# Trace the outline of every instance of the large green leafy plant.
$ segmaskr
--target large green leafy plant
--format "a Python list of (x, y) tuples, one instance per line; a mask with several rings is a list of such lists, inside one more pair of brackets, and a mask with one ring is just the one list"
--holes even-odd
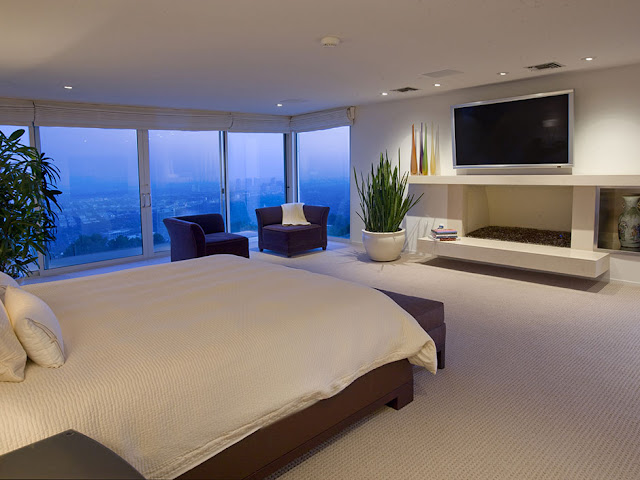
[(421, 199), (422, 194), (416, 200), (413, 194), (405, 196), (408, 174), (400, 175), (398, 166), (392, 167), (386, 152), (380, 155), (380, 160), (377, 166), (372, 165), (370, 174), (365, 178), (361, 173), (359, 183), (357, 174), (354, 167), (354, 174), (356, 186), (359, 195), (362, 214), (357, 213), (364, 223), (366, 232), (396, 232), (400, 230), (400, 225), (406, 214)]
[(59, 180), (59, 170), (52, 163), (51, 159), (46, 157), (35, 148), (20, 144), (20, 138), (26, 132), (20, 129), (7, 136), (0, 132), (0, 270), (14, 277), (28, 274), (31, 264), (37, 263), (39, 253), (46, 255), (50, 243), (55, 240), (57, 211), (61, 209), (55, 197), (61, 193), (54, 184)]

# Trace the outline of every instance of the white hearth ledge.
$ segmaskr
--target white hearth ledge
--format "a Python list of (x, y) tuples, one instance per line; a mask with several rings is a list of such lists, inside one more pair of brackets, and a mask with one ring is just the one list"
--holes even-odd
[(456, 241), (443, 242), (433, 240), (430, 236), (417, 239), (417, 250), (422, 253), (465, 260), (560, 274), (592, 278), (597, 278), (609, 269), (609, 254), (577, 249), (482, 239), (467, 237), (461, 237)]

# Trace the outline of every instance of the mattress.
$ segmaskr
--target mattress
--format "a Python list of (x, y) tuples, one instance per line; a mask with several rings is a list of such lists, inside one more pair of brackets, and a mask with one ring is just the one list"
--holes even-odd
[(357, 378), (381, 365), (405, 358), (436, 373), (435, 345), (413, 318), (382, 293), (363, 286), (322, 275), (228, 255), (217, 255), (179, 262), (144, 267), (88, 277), (37, 284), (23, 287), (46, 301), (60, 320), (67, 359), (59, 369), (42, 368), (28, 361), (23, 383), (0, 383), (0, 453), (4, 453), (70, 428), (81, 432), (115, 451), (148, 478), (174, 478), (266, 425), (338, 393)]

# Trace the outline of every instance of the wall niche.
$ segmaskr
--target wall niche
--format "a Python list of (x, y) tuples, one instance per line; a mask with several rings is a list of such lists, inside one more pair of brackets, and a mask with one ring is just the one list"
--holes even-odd
[(634, 249), (621, 247), (618, 235), (618, 220), (623, 211), (624, 202), (622, 197), (625, 195), (640, 195), (640, 188), (620, 187), (613, 187), (611, 188), (600, 188), (599, 193), (597, 231), (596, 245), (598, 250), (602, 250), (634, 254), (640, 254), (640, 248)]

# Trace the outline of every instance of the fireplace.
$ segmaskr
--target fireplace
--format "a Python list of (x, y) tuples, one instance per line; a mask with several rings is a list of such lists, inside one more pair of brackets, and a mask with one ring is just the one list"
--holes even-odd
[[(554, 232), (560, 235), (569, 233), (569, 239), (572, 226), (572, 214), (573, 188), (566, 186), (537, 186), (485, 185), (466, 187), (466, 215), (463, 215), (462, 224), (463, 236), (491, 226), (489, 238), (508, 241), (521, 241), (525, 243), (540, 243), (533, 241), (526, 241), (526, 235), (518, 234), (519, 229)], [(505, 237), (500, 239), (500, 233)]]
[[(416, 250), (431, 255), (593, 278), (599, 277), (609, 269), (609, 252), (596, 251), (595, 243), (597, 232), (596, 224), (598, 187), (628, 180), (625, 176), (541, 175), (457, 175), (453, 176), (412, 176), (409, 182), (416, 192), (425, 192), (424, 209), (416, 215), (422, 215), (424, 229), (441, 224), (457, 230), (460, 237), (458, 241), (436, 242), (426, 233), (417, 238)], [(567, 236), (564, 246), (534, 244), (516, 241), (511, 238), (490, 239), (470, 237), (469, 233), (486, 227), (502, 227), (497, 230), (525, 229), (546, 230), (552, 235)], [(420, 223), (419, 217), (413, 217)]]

